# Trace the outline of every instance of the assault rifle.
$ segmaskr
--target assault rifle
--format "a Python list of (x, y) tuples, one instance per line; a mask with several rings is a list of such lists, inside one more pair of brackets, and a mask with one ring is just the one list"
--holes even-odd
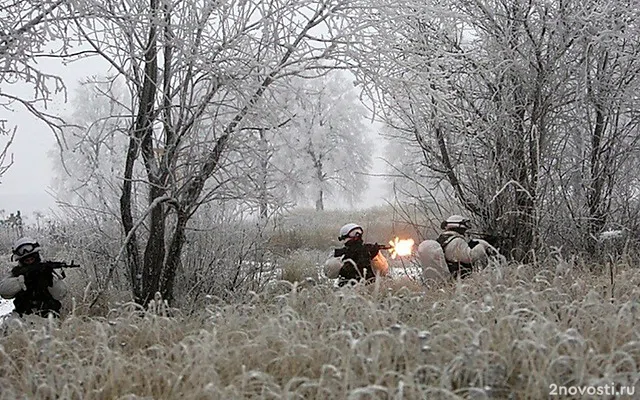
[[(487, 249), (489, 256), (491, 252), (498, 252), (498, 248), (500, 248), (506, 245), (507, 246), (517, 237), (510, 235), (496, 235), (478, 232), (470, 231), (472, 232), (467, 231), (472, 237), (475, 236), (486, 241), (493, 249)], [(469, 243), (472, 248), (473, 238)]]
[[(389, 245), (384, 245), (376, 243), (372, 244), (370, 243), (365, 243), (365, 246), (370, 248), (373, 247), (377, 249), (378, 250), (389, 250), (393, 248), (393, 246)], [(338, 249), (334, 249), (334, 257), (341, 257), (346, 254), (346, 248), (342, 248)]]
[(52, 271), (56, 269), (61, 269), (62, 278), (66, 278), (63, 268), (79, 268), (81, 265), (76, 264), (72, 261), (70, 265), (65, 262), (49, 261), (41, 261), (43, 262), (27, 265), (19, 265), (12, 268), (12, 272), (13, 276), (25, 275), (25, 279), (29, 275), (37, 274), (42, 273), (46, 271)]

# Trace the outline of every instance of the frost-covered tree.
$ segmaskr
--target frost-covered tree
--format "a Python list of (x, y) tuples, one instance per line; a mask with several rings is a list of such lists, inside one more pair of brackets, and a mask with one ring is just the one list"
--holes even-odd
[(297, 195), (297, 200), (313, 199), (316, 210), (323, 210), (327, 198), (337, 199), (345, 198), (351, 202), (357, 201), (366, 190), (368, 183), (367, 173), (370, 169), (373, 144), (369, 132), (370, 126), (366, 120), (368, 112), (360, 100), (357, 92), (346, 75), (339, 72), (334, 72), (315, 79), (295, 79), (288, 91), (285, 109), (291, 116), (291, 122), (281, 129), (282, 148), (288, 150), (280, 152), (274, 162), (281, 170), (290, 165), (290, 191)]
[[(427, 3), (382, 0), (362, 14), (372, 28), (360, 36), (352, 53), (358, 60), (360, 78), (374, 88), (385, 119), (394, 130), (420, 149), (420, 173), (408, 178), (421, 182), (443, 179), (466, 212), (476, 217), (484, 229), (510, 238), (501, 245), (519, 259), (529, 250), (551, 239), (575, 238), (574, 227), (587, 236), (597, 233), (606, 223), (613, 191), (628, 179), (625, 172), (634, 158), (630, 155), (637, 150), (638, 124), (637, 106), (639, 38), (638, 9), (629, 2), (466, 1)], [(377, 54), (375, 58), (357, 57), (365, 51)], [(568, 229), (558, 236), (558, 225)]]
[(235, 169), (233, 183), (236, 188), (236, 192), (244, 193), (242, 201), (246, 206), (249, 212), (258, 214), (261, 221), (265, 222), (273, 216), (295, 205), (296, 201), (295, 191), (298, 183), (298, 178), (295, 163), (291, 163), (292, 150), (287, 144), (282, 129), (293, 121), (282, 108), (282, 104), (271, 100), (268, 93), (264, 96), (269, 100), (261, 101), (252, 115), (247, 116), (245, 127), (236, 134), (234, 140), (230, 142), (230, 152), (229, 156)]
[(315, 210), (324, 210), (325, 196), (344, 196), (351, 202), (359, 200), (367, 188), (368, 177), (366, 174), (371, 166), (371, 157), (373, 150), (373, 143), (368, 135), (370, 127), (366, 122), (367, 110), (361, 103), (351, 82), (337, 74), (307, 82), (296, 95), (300, 110), (290, 130), (291, 139), (296, 145), (297, 158), (300, 162), (300, 172), (308, 195), (315, 200)]
[[(3, 144), (0, 144), (0, 179), (13, 164), (13, 154), (9, 154), (10, 147), (15, 137), (16, 129), (14, 129), (12, 133), (7, 132), (2, 126), (0, 134), (4, 142)], [(5, 142), (5, 137), (7, 138)]]
[(247, 172), (233, 179), (235, 185), (243, 183), (246, 202), (258, 209), (262, 218), (282, 209), (312, 201), (318, 209), (323, 209), (327, 198), (334, 200), (346, 199), (351, 201), (365, 191), (367, 186), (367, 173), (371, 163), (372, 143), (366, 118), (367, 112), (347, 74), (335, 71), (312, 78), (294, 78), (275, 83), (265, 93), (252, 112), (246, 117), (244, 126), (231, 142), (233, 165)]
[[(65, 206), (74, 207), (83, 214), (90, 213), (94, 221), (105, 221), (112, 222), (119, 217), (119, 197), (121, 193), (121, 178), (123, 174), (123, 161), (127, 146), (127, 138), (124, 132), (131, 117), (131, 101), (125, 87), (117, 81), (105, 78), (96, 78), (82, 83), (72, 95), (71, 102), (73, 112), (65, 117), (71, 125), (63, 129), (67, 145), (61, 152), (52, 149), (50, 156), (54, 163), (55, 175), (52, 185), (57, 195), (59, 203)], [(138, 170), (138, 179), (143, 177)]]
[[(233, 156), (234, 142), (244, 128), (251, 126), (248, 118), (271, 85), (284, 79), (319, 67), (332, 68), (343, 44), (333, 39), (345, 33), (344, 20), (353, 11), (349, 5), (341, 1), (328, 0), (211, 2), (195, 0), (171, 2), (157, 0), (109, 2), (86, 0), (84, 4), (92, 16), (76, 26), (85, 41), (112, 66), (131, 89), (135, 106), (127, 128), (128, 142), (123, 170), (120, 213), (126, 244), (126, 259), (135, 300), (144, 304), (158, 291), (169, 300), (173, 300), (174, 284), (190, 219), (203, 203), (226, 196), (241, 196), (237, 191), (243, 187), (236, 179), (241, 171)], [(147, 201), (144, 209), (137, 209), (133, 195), (134, 169), (140, 163), (144, 166)], [(146, 221), (147, 235), (137, 234), (142, 221)]]
[[(63, 57), (69, 47), (69, 39), (65, 29), (74, 13), (65, 0), (6, 0), (0, 6), (0, 78), (0, 108), (12, 113), (16, 106), (24, 108), (52, 128), (57, 140), (63, 122), (59, 117), (44, 110), (54, 94), (65, 91), (65, 85), (60, 78), (48, 72), (38, 65), (38, 59), (46, 57)], [(0, 118), (0, 178), (12, 164), (13, 155), (9, 154), (9, 148), (15, 136), (17, 129), (6, 126), (7, 121)], [(26, 87), (32, 95), (24, 95)], [(54, 41), (56, 47), (46, 46)]]
[[(53, 175), (52, 188), (56, 196), (58, 204), (67, 218), (66, 224), (69, 229), (81, 229), (83, 234), (70, 236), (65, 241), (70, 246), (84, 249), (83, 254), (91, 253), (91, 260), (84, 260), (95, 269), (94, 277), (100, 287), (105, 283), (106, 275), (102, 270), (111, 263), (116, 255), (121, 243), (119, 220), (119, 199), (121, 192), (123, 169), (123, 161), (126, 153), (127, 139), (126, 131), (131, 117), (131, 100), (126, 87), (116, 80), (104, 77), (90, 79), (82, 83), (71, 95), (71, 108), (74, 112), (64, 116), (70, 125), (62, 129), (66, 143), (61, 149), (56, 147), (48, 152), (53, 165)], [(141, 203), (141, 184), (134, 183), (133, 193), (136, 202)], [(143, 168), (138, 166), (134, 175), (138, 179), (144, 179)], [(126, 278), (119, 279), (117, 283), (126, 284)]]

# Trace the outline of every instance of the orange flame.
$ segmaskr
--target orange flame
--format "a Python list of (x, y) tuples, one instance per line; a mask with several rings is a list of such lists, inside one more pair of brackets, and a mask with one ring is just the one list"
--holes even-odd
[(414, 244), (414, 239), (400, 239), (397, 237), (393, 240), (389, 241), (389, 244), (393, 247), (390, 250), (391, 254), (391, 258), (394, 259), (398, 256), (406, 256), (411, 255)]

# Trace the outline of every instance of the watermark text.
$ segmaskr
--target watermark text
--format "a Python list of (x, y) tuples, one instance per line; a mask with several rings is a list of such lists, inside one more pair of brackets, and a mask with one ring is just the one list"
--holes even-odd
[(604, 396), (633, 396), (635, 393), (635, 387), (623, 386), (618, 386), (613, 383), (611, 384), (592, 386), (566, 386), (554, 384), (549, 385), (550, 392), (549, 393), (550, 396)]

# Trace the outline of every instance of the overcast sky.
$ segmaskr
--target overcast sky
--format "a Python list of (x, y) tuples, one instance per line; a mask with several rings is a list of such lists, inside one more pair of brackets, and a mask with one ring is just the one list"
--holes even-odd
[[(0, 208), (7, 214), (20, 210), (22, 214), (28, 216), (37, 210), (47, 214), (49, 209), (55, 206), (55, 200), (47, 192), (52, 176), (52, 164), (46, 154), (56, 143), (52, 131), (41, 121), (25, 110), (23, 106), (15, 104), (12, 113), (0, 108), (1, 119), (6, 119), (6, 129), (17, 127), (16, 137), (9, 150), (14, 156), (14, 165), (2, 176), (0, 186)], [(3, 85), (1, 90), (25, 98), (30, 98), (32, 93), (29, 87), (15, 85), (9, 86)], [(64, 96), (56, 96), (48, 111), (57, 114), (64, 110)], [(47, 70), (55, 70), (59, 73), (61, 68), (52, 62), (42, 62), (47, 66)], [(1, 137), (2, 144), (6, 143), (7, 137)], [(68, 77), (66, 81), (73, 81)]]
[[(53, 132), (46, 124), (27, 111), (22, 105), (16, 104), (13, 108), (13, 112), (0, 108), (0, 119), (7, 120), (6, 129), (17, 127), (16, 136), (10, 150), (14, 158), (14, 164), (0, 179), (0, 208), (7, 215), (18, 210), (25, 216), (30, 217), (35, 210), (48, 215), (57, 208), (50, 186), (53, 177), (52, 162), (47, 153), (57, 146)], [(63, 66), (59, 61), (52, 59), (40, 59), (38, 63), (40, 71), (59, 76), (65, 81), (67, 95), (70, 100), (80, 80), (92, 74), (101, 74), (105, 68), (98, 59), (80, 61), (68, 66)], [(49, 114), (62, 115), (69, 113), (69, 101), (66, 102), (64, 92), (54, 95), (46, 110)], [(0, 90), (26, 99), (33, 98), (33, 89), (26, 85), (3, 85)], [(0, 144), (4, 144), (8, 138), (0, 136)]]
[[(47, 216), (58, 210), (50, 187), (53, 176), (52, 169), (52, 162), (47, 153), (57, 146), (53, 133), (46, 125), (24, 109), (21, 105), (15, 105), (13, 113), (0, 108), (0, 120), (7, 120), (6, 128), (17, 126), (16, 137), (10, 151), (14, 157), (14, 164), (0, 179), (0, 208), (7, 215), (18, 210), (31, 221), (33, 212), (38, 210)], [(57, 95), (50, 104), (48, 112), (58, 115), (69, 114), (70, 100), (79, 81), (91, 75), (100, 75), (105, 73), (105, 66), (97, 59), (81, 61), (65, 67), (55, 60), (48, 59), (39, 62), (42, 70), (63, 77), (69, 98), (66, 104), (63, 95)], [(371, 190), (363, 197), (365, 200), (362, 205), (367, 207), (384, 204), (384, 199), (380, 196), (383, 177), (371, 177)], [(371, 135), (376, 136), (376, 153), (374, 157), (374, 167), (371, 174), (381, 173), (384, 163), (377, 159), (383, 149), (382, 143), (377, 136), (376, 125), (372, 125)], [(32, 95), (31, 88), (24, 86), (11, 86), (3, 85), (0, 90), (28, 98)], [(0, 136), (0, 146), (6, 143), (7, 138)], [(328, 208), (335, 208), (328, 204)]]

